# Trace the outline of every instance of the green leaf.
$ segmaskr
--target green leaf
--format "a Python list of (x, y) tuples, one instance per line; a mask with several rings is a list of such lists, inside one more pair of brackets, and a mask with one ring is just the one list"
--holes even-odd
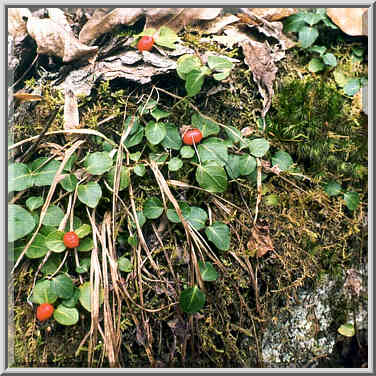
[(79, 185), (78, 190), (78, 198), (81, 202), (85, 204), (91, 208), (95, 208), (98, 204), (100, 199), (102, 196), (102, 192), (101, 188), (99, 184), (95, 182), (90, 182), (85, 185)]
[(252, 156), (248, 154), (245, 154), (240, 156), (240, 174), (241, 176), (245, 176), (251, 174), (256, 168), (257, 163), (255, 158)]
[(281, 171), (285, 171), (290, 169), (289, 168), (293, 165), (293, 160), (289, 153), (282, 151), (277, 151), (272, 158), (272, 165), (274, 166), (278, 165), (278, 166)]
[(309, 51), (314, 52), (316, 52), (320, 54), (321, 57), (325, 52), (326, 51), (326, 47), (324, 46), (317, 46), (315, 45), (311, 47), (310, 46)]
[(200, 129), (201, 132), (203, 136), (203, 138), (205, 138), (211, 135), (216, 135), (219, 133), (220, 129), (219, 125), (208, 119), (204, 118), (197, 113), (194, 113), (191, 118), (192, 125), (196, 128)]
[[(181, 221), (174, 207), (167, 209), (167, 218), (168, 218), (170, 222), (176, 223), (180, 223)], [(186, 203), (182, 201), (179, 201), (178, 203), (182, 213), (183, 218), (187, 220), (187, 219), (189, 216), (191, 210), (190, 206)]]
[(48, 249), (45, 243), (46, 239), (43, 235), (38, 233), (34, 239), (34, 240), (25, 254), (25, 256), (29, 258), (30, 259), (35, 259), (43, 257), (47, 254), (48, 250)]
[(126, 257), (123, 256), (118, 259), (118, 266), (121, 271), (129, 273), (130, 272), (133, 270), (133, 266), (130, 260)]
[(29, 197), (26, 201), (26, 207), (31, 211), (35, 210), (42, 206), (44, 202), (44, 201), (43, 197), (39, 196), (31, 196), (33, 197)]
[[(149, 113), (156, 107), (158, 103), (157, 101), (152, 99), (148, 99), (147, 102), (142, 104), (138, 109), (139, 113), (142, 115)], [(132, 135), (132, 132), (131, 133)]]
[(228, 174), (231, 179), (237, 179), (240, 175), (240, 155), (230, 154), (228, 158), (228, 161), (225, 167)]
[(299, 13), (290, 16), (286, 18), (284, 22), (284, 26), (283, 31), (286, 32), (299, 32), (306, 24), (303, 13)]
[[(124, 145), (128, 148), (138, 145), (142, 142), (144, 135), (144, 127), (140, 125), (140, 126), (137, 127), (137, 130), (133, 135), (132, 132), (130, 134), (124, 142)], [(135, 124), (134, 127), (136, 126)]]
[(279, 196), (276, 194), (271, 194), (265, 197), (265, 205), (270, 206), (278, 206), (279, 204)]
[(362, 47), (353, 47), (352, 50), (353, 54), (359, 57), (362, 57), (364, 55), (365, 49)]
[(187, 159), (192, 158), (195, 154), (195, 150), (190, 146), (185, 145), (180, 149), (180, 153), (181, 157)]
[(8, 166), (8, 192), (17, 191), (21, 191), (32, 187), (33, 183), (33, 179), (31, 175), (31, 171), (29, 169), (27, 165), (20, 163), (13, 163)]
[(244, 139), (244, 138), (241, 133), (237, 128), (231, 126), (227, 126), (225, 129), (225, 131), (230, 140), (231, 140), (236, 144), (240, 142), (242, 146), (243, 147), (248, 145), (247, 142), (249, 140)]
[(168, 167), (169, 171), (176, 171), (183, 167), (183, 162), (180, 158), (174, 157), (168, 163)]
[(77, 236), (81, 239), (85, 237), (89, 234), (91, 233), (91, 226), (88, 224), (84, 224), (79, 227), (80, 228), (75, 229), (75, 232)]
[(65, 190), (68, 192), (73, 192), (75, 189), (78, 182), (78, 180), (75, 175), (71, 174), (69, 175), (67, 175), (64, 179), (60, 181), (60, 183), (64, 190)]
[(226, 70), (220, 73), (217, 73), (213, 74), (213, 78), (218, 81), (220, 81), (226, 79), (230, 74), (231, 70)]
[(325, 25), (326, 26), (332, 29), (338, 29), (338, 27), (333, 23), (326, 17), (322, 19), (322, 20)]
[(74, 287), (74, 288), (72, 296), (68, 299), (64, 299), (62, 300), (62, 304), (66, 307), (70, 308), (74, 308), (76, 305), (78, 301), (80, 295), (80, 291), (78, 288)]
[(63, 171), (71, 172), (69, 171), (71, 171), (73, 166), (77, 159), (77, 155), (75, 154), (73, 154), (68, 160), (65, 165), (63, 169)]
[(132, 235), (130, 235), (127, 240), (127, 243), (132, 247), (136, 247), (138, 243), (138, 238), (136, 234)]
[(188, 73), (194, 70), (199, 69), (202, 65), (200, 60), (197, 56), (193, 55), (190, 55), (186, 54), (178, 58), (177, 63), (177, 73), (181, 79), (185, 80)]
[(77, 309), (75, 308), (69, 308), (62, 304), (60, 304), (56, 309), (54, 312), (53, 316), (56, 321), (62, 325), (67, 326), (71, 326), (76, 324), (79, 320), (79, 313)]
[[(84, 284), (79, 287), (80, 293), (79, 300), (81, 304), (87, 311), (91, 312), (91, 287), (90, 282), (85, 282)], [(100, 289), (99, 300), (100, 304), (102, 304), (104, 299), (103, 298), (103, 289)]]
[(360, 89), (360, 80), (356, 78), (354, 78), (348, 80), (344, 87), (344, 91), (346, 95), (351, 96), (355, 95)]
[[(75, 216), (74, 215), (73, 222), (73, 231), (74, 231), (80, 227), (82, 223), (81, 219)], [(65, 232), (69, 232), (70, 230), (70, 221), (71, 220), (67, 221), (64, 231)]]
[(38, 168), (49, 159), (44, 157), (34, 160), (30, 165), (30, 169), (32, 170), (33, 185), (38, 186), (46, 186), (51, 185), (59, 168), (61, 163), (55, 160), (52, 160), (42, 167)]
[(308, 65), (308, 70), (311, 72), (315, 73), (321, 71), (325, 68), (325, 66), (322, 61), (321, 58), (314, 58), (312, 59), (311, 59)]
[(322, 20), (322, 19), (326, 17), (318, 13), (306, 12), (304, 15), (304, 21), (311, 26), (315, 25), (316, 24)]
[(130, 160), (137, 162), (141, 157), (141, 155), (142, 153), (138, 151), (139, 152), (131, 153), (130, 152), (129, 158), (130, 156)]
[[(87, 258), (80, 259), (80, 265), (75, 269), (77, 273), (82, 274), (87, 272), (90, 270), (91, 262), (91, 258), (89, 257), (85, 257)], [(80, 294), (78, 294), (78, 299)], [(77, 289), (78, 291), (80, 290), (78, 289)]]
[(155, 161), (157, 163), (164, 163), (167, 159), (169, 155), (169, 154), (165, 152), (166, 153), (150, 153), (149, 155), (149, 159)]
[(155, 108), (150, 114), (157, 122), (162, 119), (165, 118), (166, 118), (171, 114), (168, 112), (166, 112), (157, 108)]
[(146, 171), (146, 168), (144, 164), (139, 164), (135, 166), (133, 171), (134, 171), (135, 174), (141, 177), (145, 175)]
[(205, 226), (206, 222), (208, 218), (206, 211), (201, 208), (193, 206), (190, 209), (189, 214), (184, 217), (190, 225), (194, 228), (199, 231), (203, 229)]
[[(136, 213), (138, 222), (140, 227), (141, 227), (146, 223), (146, 219), (143, 212), (141, 211), (137, 211)], [(136, 228), (136, 224), (131, 219), (131, 224), (132, 228)]]
[(182, 146), (182, 142), (180, 134), (177, 128), (174, 124), (168, 123), (166, 123), (165, 126), (166, 131), (166, 135), (161, 144), (165, 148), (167, 148), (175, 150), (180, 150), (181, 146)]
[(199, 265), (200, 272), (202, 280), (205, 281), (213, 281), (217, 280), (218, 276), (218, 274), (212, 263), (208, 262), (203, 263), (202, 261), (199, 261), (198, 265)]
[(53, 252), (60, 253), (64, 251), (65, 251), (66, 247), (64, 244), (63, 238), (64, 236), (64, 232), (55, 230), (57, 231), (49, 233), (46, 238), (45, 244), (47, 248)]
[(338, 329), (338, 333), (346, 337), (353, 337), (355, 334), (355, 328), (353, 324), (351, 323), (341, 325)]
[(31, 301), (36, 304), (40, 304), (47, 303), (52, 304), (57, 300), (57, 296), (53, 288), (52, 287), (52, 282), (48, 280), (44, 280), (36, 283), (31, 297)]
[(358, 207), (360, 199), (359, 194), (356, 192), (347, 192), (344, 194), (344, 198), (345, 204), (349, 210), (353, 211)]
[[(121, 191), (128, 187), (130, 182), (130, 173), (129, 169), (124, 166), (120, 166), (120, 178), (119, 191)], [(111, 168), (111, 170), (106, 174), (106, 178), (109, 185), (113, 190), (114, 188), (114, 184), (115, 176), (116, 166), (115, 166)]]
[(330, 196), (335, 196), (341, 193), (342, 192), (342, 188), (340, 184), (335, 181), (329, 181), (324, 187), (324, 191)]
[(94, 247), (93, 239), (90, 237), (86, 237), (88, 238), (85, 238), (81, 241), (79, 247), (76, 249), (80, 252), (87, 252), (91, 251)]
[(224, 168), (215, 161), (208, 161), (197, 167), (195, 176), (197, 181), (202, 188), (212, 193), (221, 193), (226, 191), (227, 187), (227, 177)]
[(171, 29), (165, 26), (163, 26), (159, 29), (159, 33), (155, 39), (155, 43), (161, 46), (173, 49), (177, 48), (176, 47), (174, 43), (178, 40), (178, 37), (176, 33)]
[(207, 139), (198, 145), (197, 149), (200, 159), (202, 163), (208, 161), (217, 161), (218, 165), (224, 166), (228, 160), (228, 155), (227, 146), (223, 144), (222, 139), (212, 137)]
[(331, 66), (335, 67), (337, 65), (337, 61), (335, 56), (331, 53), (327, 53), (323, 55), (323, 60), (325, 64)]
[(343, 72), (339, 71), (335, 71), (333, 72), (334, 78), (338, 86), (343, 87), (345, 86), (348, 80), (346, 76), (345, 76)]
[(210, 226), (205, 229), (205, 233), (209, 241), (213, 242), (217, 248), (223, 251), (227, 251), (230, 247), (230, 231), (229, 227), (225, 224), (220, 222), (216, 222), (211, 226)]
[(41, 272), (45, 275), (51, 275), (55, 273), (61, 263), (62, 259), (62, 255), (55, 253), (48, 258), (48, 259), (41, 269)]
[(268, 141), (263, 138), (257, 138), (259, 139), (255, 139), (249, 142), (249, 149), (251, 154), (256, 157), (262, 157), (266, 154), (269, 149), (270, 145)]
[(51, 287), (54, 289), (56, 294), (59, 298), (68, 299), (72, 297), (74, 290), (73, 280), (64, 274), (59, 274), (59, 275), (53, 278)]
[(156, 145), (160, 143), (165, 137), (167, 133), (166, 127), (164, 123), (154, 122), (155, 121), (150, 121), (146, 126), (145, 130), (145, 134), (147, 139), (152, 145)]
[(222, 71), (227, 70), (231, 70), (234, 66), (234, 65), (228, 58), (219, 56), (208, 56), (208, 65), (211, 70)]
[(319, 35), (319, 34), (316, 28), (312, 27), (304, 26), (306, 27), (301, 28), (299, 32), (299, 41), (301, 45), (302, 48), (307, 48), (314, 44), (314, 43)]
[(184, 313), (185, 312), (191, 314), (198, 312), (199, 310), (203, 308), (205, 304), (206, 298), (205, 294), (196, 286), (185, 289), (185, 290), (182, 291), (179, 301), (180, 306)]
[(64, 213), (62, 209), (61, 208), (57, 206), (53, 205), (49, 206), (43, 219), (42, 224), (43, 224), (47, 226), (51, 226), (55, 227), (59, 226), (64, 217)]
[(155, 219), (159, 217), (163, 212), (163, 205), (160, 199), (156, 197), (151, 197), (145, 201), (143, 213), (147, 219)]
[(91, 174), (94, 175), (101, 175), (110, 170), (113, 164), (113, 161), (108, 152), (96, 152), (94, 153), (90, 153), (87, 157), (85, 161), (86, 170)]
[(30, 233), (34, 229), (35, 225), (35, 221), (32, 215), (27, 211), (20, 206), (13, 204), (8, 204), (8, 242), (13, 242), (25, 236)]
[(187, 93), (188, 97), (192, 97), (196, 95), (200, 92), (204, 82), (205, 78), (205, 76), (209, 74), (210, 72), (207, 67), (202, 67), (202, 68), (191, 71), (186, 75), (186, 81), (185, 86)]

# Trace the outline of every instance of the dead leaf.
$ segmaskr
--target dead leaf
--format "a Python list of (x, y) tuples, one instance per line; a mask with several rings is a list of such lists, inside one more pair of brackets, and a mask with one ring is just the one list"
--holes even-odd
[(243, 137), (247, 137), (253, 134), (254, 132), (255, 134), (255, 129), (251, 127), (246, 127), (242, 129), (241, 128), (241, 133)]
[(26, 22), (22, 17), (27, 17), (27, 18), (31, 17), (31, 13), (28, 8), (8, 8), (8, 32), (14, 39), (16, 43), (24, 39), (27, 35)]
[(368, 36), (368, 8), (326, 8), (327, 14), (330, 19), (344, 32), (349, 35), (356, 36)]
[(295, 8), (249, 8), (250, 11), (256, 15), (263, 18), (268, 21), (272, 21), (271, 22), (280, 20), (298, 12), (299, 11)]
[(72, 90), (66, 88), (65, 92), (64, 115), (64, 128), (65, 130), (74, 129), (80, 128), (78, 106), (77, 99)]
[(83, 44), (94, 40), (103, 34), (109, 32), (119, 25), (132, 25), (142, 17), (146, 18), (145, 28), (154, 28), (158, 30), (161, 26), (166, 26), (177, 32), (187, 25), (192, 24), (200, 20), (210, 20), (218, 16), (222, 8), (117, 8), (108, 13), (108, 9), (103, 8), (96, 10), (92, 17), (83, 27), (78, 38)]
[(219, 17), (214, 18), (213, 20), (205, 21), (200, 22), (198, 27), (203, 34), (216, 34), (222, 31), (226, 26), (234, 23), (240, 20), (237, 16), (230, 14), (232, 15), (227, 15)]
[(255, 252), (257, 257), (261, 257), (268, 252), (274, 250), (274, 246), (269, 233), (269, 225), (259, 223), (259, 224), (254, 225), (251, 231), (251, 235), (249, 240), (247, 244), (248, 250)]
[(271, 105), (272, 98), (274, 94), (273, 85), (276, 75), (278, 69), (274, 63), (272, 55), (272, 50), (265, 41), (264, 43), (248, 40), (241, 43), (243, 49), (243, 53), (245, 57), (245, 62), (249, 67), (252, 72), (254, 80), (258, 86), (259, 91), (263, 98), (263, 104), (262, 117), (264, 118)]
[(47, 18), (45, 19), (41, 19), (34, 17), (30, 17), (27, 22), (26, 26), (29, 34), (36, 42), (38, 47), (36, 53), (58, 56), (62, 58), (64, 62), (70, 62), (77, 59), (85, 57), (89, 58), (91, 56), (99, 49), (96, 46), (92, 47), (87, 46), (79, 42), (71, 31), (68, 31), (63, 27), (52, 20)]
[(117, 26), (122, 24), (129, 25), (134, 24), (137, 20), (141, 18), (143, 14), (143, 8), (117, 8), (109, 12), (109, 8), (97, 8), (90, 19), (83, 27), (80, 32), (79, 37), (79, 41), (82, 43), (87, 43), (96, 39), (101, 35), (110, 31)]
[(14, 98), (22, 103), (23, 102), (28, 102), (39, 101), (43, 100), (43, 97), (39, 95), (34, 94), (30, 94), (22, 91), (20, 91), (14, 94), (13, 95)]
[(66, 30), (66, 31), (71, 32), (71, 28), (68, 22), (64, 12), (61, 9), (57, 8), (47, 8), (49, 17), (51, 20), (55, 22)]

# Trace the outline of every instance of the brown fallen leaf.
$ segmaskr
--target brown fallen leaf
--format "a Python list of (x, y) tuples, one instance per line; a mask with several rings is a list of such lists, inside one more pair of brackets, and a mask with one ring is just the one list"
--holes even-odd
[(352, 294), (352, 295), (359, 296), (362, 288), (362, 282), (361, 275), (357, 270), (353, 269), (350, 269), (346, 271), (347, 277), (346, 275), (346, 280), (344, 286), (344, 288)]
[(368, 8), (326, 8), (327, 14), (330, 19), (344, 32), (349, 35), (356, 36), (364, 36), (368, 35)]
[(15, 99), (21, 103), (24, 102), (40, 101), (43, 100), (43, 97), (39, 95), (27, 93), (22, 91), (20, 91), (18, 92), (13, 94), (14, 99)]
[(83, 27), (78, 38), (83, 44), (94, 40), (103, 34), (109, 32), (119, 25), (132, 25), (142, 17), (146, 18), (145, 28), (154, 28), (158, 30), (161, 26), (166, 26), (177, 32), (187, 25), (192, 24), (200, 20), (210, 20), (218, 16), (222, 8), (117, 8), (109, 12), (106, 8), (97, 9), (91, 18)]
[(269, 226), (264, 223), (260, 223), (254, 225), (251, 231), (251, 235), (247, 244), (248, 250), (256, 254), (257, 257), (261, 257), (270, 251), (273, 251), (274, 249), (273, 243), (269, 233)]
[(299, 11), (295, 8), (250, 8), (248, 9), (256, 15), (263, 18), (268, 21), (272, 21), (271, 22), (280, 20), (298, 12)]
[(14, 38), (15, 42), (23, 40), (27, 35), (26, 23), (23, 17), (27, 17), (27, 18), (31, 17), (31, 11), (27, 8), (8, 8), (8, 33)]
[(252, 72), (254, 80), (258, 86), (259, 91), (263, 98), (262, 118), (264, 118), (270, 107), (274, 93), (273, 86), (277, 71), (278, 70), (274, 62), (271, 49), (266, 42), (262, 43), (256, 41), (249, 40), (241, 42), (241, 44), (245, 58), (245, 62), (249, 67)]
[(66, 88), (65, 92), (64, 115), (64, 128), (65, 130), (74, 129), (80, 128), (78, 106), (77, 99), (72, 90)]
[(34, 17), (29, 17), (26, 26), (29, 34), (36, 42), (38, 47), (36, 53), (58, 56), (62, 58), (64, 62), (68, 62), (85, 57), (88, 58), (97, 53), (98, 47), (90, 47), (79, 42), (71, 31), (68, 31), (63, 27), (49, 18), (41, 19)]
[(217, 17), (212, 20), (199, 22), (198, 27), (199, 30), (204, 34), (216, 34), (222, 31), (226, 26), (234, 23), (240, 20), (237, 16), (230, 14), (232, 15), (228, 15)]
[(83, 27), (80, 32), (79, 37), (79, 41), (82, 43), (87, 43), (96, 39), (101, 35), (110, 31), (117, 26), (122, 24), (129, 25), (134, 24), (137, 20), (141, 18), (143, 14), (142, 8), (118, 8), (111, 10), (107, 8), (97, 8), (93, 15)]

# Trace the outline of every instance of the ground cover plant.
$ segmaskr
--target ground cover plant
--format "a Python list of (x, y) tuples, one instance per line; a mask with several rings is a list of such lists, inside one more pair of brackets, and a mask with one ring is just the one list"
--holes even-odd
[[(361, 366), (367, 362), (367, 343), (362, 338), (363, 323), (359, 318), (367, 299), (366, 275), (361, 273), (367, 265), (367, 115), (362, 111), (361, 88), (367, 85), (367, 37), (349, 37), (330, 20), (325, 9), (280, 11), (281, 23), (244, 7), (235, 15), (221, 9), (128, 8), (111, 10), (63, 9), (51, 8), (33, 12), (22, 8), (8, 12), (8, 18), (18, 25), (12, 32), (22, 70), (12, 69), (16, 79), (10, 86), (8, 182), (8, 267), (13, 367), (242, 367), (249, 368), (277, 366)], [(265, 353), (264, 339), (281, 318), (300, 305), (299, 294), (308, 290), (313, 296), (327, 279), (336, 285), (336, 295), (329, 296), (330, 324), (320, 331), (315, 314), (307, 319), (315, 343), (334, 335), (337, 348), (326, 352), (318, 347), (274, 364)], [(351, 364), (345, 361), (354, 353), (339, 350), (351, 345), (357, 355)], [(299, 337), (285, 340), (299, 352)], [(31, 61), (20, 53), (28, 48), (34, 51)]]

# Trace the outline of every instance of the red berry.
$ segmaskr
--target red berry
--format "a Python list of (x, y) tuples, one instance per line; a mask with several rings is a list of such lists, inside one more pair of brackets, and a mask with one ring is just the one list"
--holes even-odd
[(80, 240), (78, 236), (75, 232), (67, 232), (66, 234), (65, 232), (63, 239), (64, 245), (68, 248), (75, 248), (79, 246)]
[(54, 307), (50, 304), (48, 303), (44, 303), (40, 305), (39, 305), (37, 309), (36, 315), (38, 320), (40, 321), (44, 321), (50, 318), (52, 315), (54, 311)]
[(183, 135), (183, 140), (184, 144), (189, 145), (197, 144), (198, 143), (202, 140), (203, 136), (201, 131), (200, 130), (196, 128), (194, 128), (187, 130)]
[(137, 49), (140, 51), (149, 51), (152, 49), (154, 42), (154, 41), (153, 37), (149, 36), (144, 36), (138, 41), (137, 45)]

